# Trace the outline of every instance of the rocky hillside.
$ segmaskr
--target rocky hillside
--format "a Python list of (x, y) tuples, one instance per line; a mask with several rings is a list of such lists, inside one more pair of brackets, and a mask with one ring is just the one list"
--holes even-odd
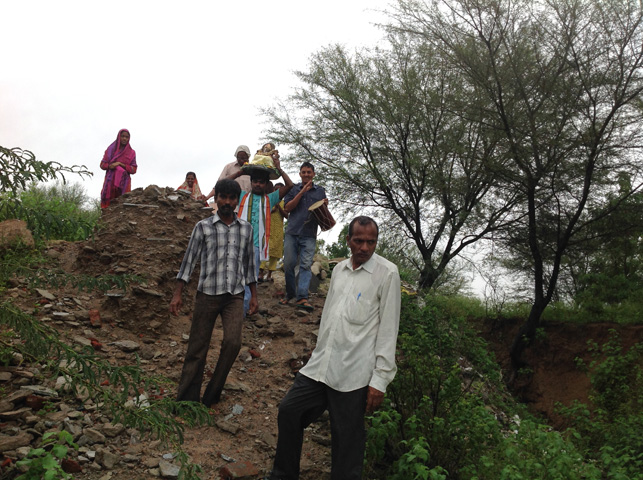
[[(198, 269), (185, 292), (182, 316), (170, 316), (168, 308), (177, 272), (194, 224), (213, 212), (170, 188), (147, 187), (121, 197), (103, 212), (100, 227), (92, 240), (76, 243), (52, 242), (46, 252), (49, 267), (77, 277), (94, 278), (112, 274), (132, 279), (128, 286), (104, 292), (46, 285), (31, 289), (28, 278), (15, 276), (9, 289), (0, 293), (0, 301), (9, 299), (25, 313), (34, 314), (39, 321), (56, 329), (64, 341), (78, 349), (87, 345), (115, 366), (140, 364), (147, 373), (168, 378), (167, 388), (158, 394), (173, 399), (187, 345)], [(283, 274), (276, 272), (274, 283), (258, 284), (260, 311), (245, 321), (242, 350), (228, 378), (222, 401), (210, 410), (214, 426), (186, 429), (184, 449), (204, 470), (203, 479), (234, 478), (261, 479), (270, 468), (276, 444), (278, 404), (313, 349), (327, 285), (323, 281), (310, 301), (316, 308), (311, 314), (277, 303), (284, 290)], [(44, 433), (63, 429), (71, 433), (80, 448), (64, 466), (75, 478), (93, 480), (175, 478), (179, 470), (173, 452), (156, 441), (147, 441), (140, 431), (123, 427), (90, 400), (65, 394), (65, 378), (43, 378), (41, 366), (17, 355), (10, 366), (0, 366), (0, 479), (10, 478), (11, 466), (39, 444)], [(588, 360), (587, 339), (603, 342), (610, 328), (619, 328), (627, 346), (643, 340), (643, 326), (621, 327), (610, 325), (577, 326), (567, 324), (545, 326), (547, 339), (527, 351), (533, 373), (517, 392), (533, 411), (551, 417), (556, 401), (586, 400), (589, 381), (575, 366), (576, 356)], [(302, 463), (302, 480), (317, 480), (330, 478), (330, 435), (327, 417), (306, 430)], [(521, 320), (483, 325), (480, 333), (488, 340), (502, 365), (508, 365), (507, 351)], [(216, 324), (206, 367), (206, 378), (214, 371), (222, 336), (221, 325)], [(19, 341), (0, 327), (0, 341), (5, 347)]]
[[(53, 242), (46, 252), (51, 264), (70, 274), (96, 276), (115, 274), (141, 277), (126, 288), (101, 293), (97, 291), (79, 291), (70, 287), (29, 289), (27, 278), (15, 278), (11, 289), (3, 293), (24, 311), (36, 314), (39, 321), (53, 326), (70, 345), (93, 346), (97, 354), (118, 365), (135, 364), (139, 357), (143, 369), (150, 374), (166, 376), (171, 385), (163, 394), (173, 398), (187, 344), (196, 281), (190, 282), (184, 296), (183, 316), (170, 316), (168, 309), (175, 278), (194, 223), (212, 214), (210, 210), (169, 188), (150, 187), (126, 194), (105, 210), (94, 239), (78, 243)], [(316, 309), (310, 313), (277, 304), (284, 287), (283, 274), (276, 272), (274, 283), (259, 283), (260, 312), (246, 319), (242, 351), (228, 378), (222, 401), (210, 411), (216, 426), (187, 429), (183, 448), (204, 470), (203, 478), (219, 478), (219, 472), (230, 473), (231, 478), (262, 478), (270, 466), (276, 443), (277, 405), (289, 387), (294, 376), (312, 350), (323, 304), (323, 294), (313, 294), (311, 300)], [(65, 468), (76, 470), (73, 477), (81, 479), (137, 478), (173, 478), (178, 473), (172, 452), (164, 449), (159, 442), (143, 440), (142, 433), (115, 423), (89, 400), (63, 395), (65, 379), (42, 379), (38, 365), (16, 358), (13, 365), (0, 368), (0, 445), (2, 472), (6, 473), (15, 461), (25, 456), (31, 446), (36, 446), (45, 432), (64, 429), (73, 435), (80, 448)], [(307, 431), (303, 460), (303, 478), (315, 479), (327, 478), (330, 470), (329, 429), (325, 418)], [(221, 324), (216, 324), (206, 367), (206, 376), (211, 375), (215, 365), (222, 336)], [(198, 269), (191, 278), (197, 279)]]

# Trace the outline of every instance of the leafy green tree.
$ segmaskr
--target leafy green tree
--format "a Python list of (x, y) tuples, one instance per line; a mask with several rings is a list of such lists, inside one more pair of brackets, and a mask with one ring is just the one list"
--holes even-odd
[(424, 2), (412, 0), (400, 0), (389, 30), (409, 35), (426, 48), (438, 50), (449, 68), (457, 72), (464, 89), (476, 100), (462, 106), (464, 112), (479, 120), (497, 141), (494, 154), (507, 160), (497, 175), (506, 188), (519, 193), (520, 203), (514, 212), (516, 223), (496, 239), (516, 261), (516, 265), (528, 266), (533, 284), (533, 303), (529, 317), (514, 340), (511, 350), (512, 363), (516, 369), (522, 365), (522, 352), (534, 337), (543, 312), (554, 296), (561, 269), (573, 244), (587, 239), (587, 231), (593, 223), (616, 212), (627, 198), (642, 187), (638, 182), (615, 202), (608, 200), (619, 189), (619, 179), (625, 174), (634, 179), (640, 178), (640, 163), (637, 158), (641, 142), (643, 76), (643, 7), (638, 0), (607, 2), (595, 0), (459, 0)]
[(337, 241), (329, 245), (326, 249), (326, 253), (329, 258), (346, 258), (350, 256), (350, 250), (349, 250), (346, 238), (348, 234), (348, 230), (349, 224), (346, 224), (339, 233)]
[(364, 50), (351, 54), (339, 46), (328, 47), (312, 56), (308, 71), (296, 73), (303, 85), (281, 104), (263, 111), (272, 124), (268, 134), (275, 142), (291, 146), (298, 163), (305, 159), (314, 163), (321, 183), (329, 190), (334, 206), (342, 205), (345, 212), (359, 210), (376, 218), (388, 239), (404, 245), (410, 260), (417, 267), (420, 288), (432, 287), (451, 261), (467, 247), (505, 224), (510, 210), (517, 197), (513, 191), (499, 193), (492, 188), (502, 168), (502, 157), (496, 154), (496, 141), (485, 134), (486, 127), (478, 116), (463, 115), (451, 105), (473, 101), (470, 93), (452, 69), (446, 68), (441, 57), (431, 48), (420, 46), (406, 35), (390, 35), (386, 49)]
[[(569, 262), (572, 266), (568, 275), (571, 295), (577, 305), (586, 312), (600, 317), (607, 309), (619, 308), (627, 304), (635, 306), (639, 312), (642, 305), (643, 281), (643, 193), (636, 193), (625, 200), (616, 212), (596, 222), (589, 231), (589, 239), (573, 251)], [(630, 191), (631, 185), (628, 179), (623, 179), (621, 191)], [(612, 202), (620, 201), (617, 196)]]
[(77, 174), (81, 176), (89, 176), (94, 175), (84, 166), (75, 166), (68, 167), (54, 161), (45, 162), (36, 159), (35, 155), (30, 151), (17, 148), (10, 149), (0, 146), (0, 184), (2, 191), (8, 193), (10, 198), (17, 198), (20, 191), (25, 190), (30, 183), (39, 182), (44, 182), (60, 178), (66, 184), (65, 173)]
[[(84, 166), (65, 167), (56, 162), (44, 162), (37, 160), (31, 152), (15, 149), (10, 150), (0, 147), (0, 163), (4, 169), (0, 173), (0, 182), (4, 190), (0, 197), (0, 220), (17, 218), (25, 221), (36, 238), (61, 239), (72, 241), (86, 239), (91, 233), (100, 215), (100, 210), (94, 205), (92, 206), (81, 185), (65, 183), (64, 173), (72, 173), (82, 175), (91, 175)], [(37, 183), (56, 179), (54, 184)]]

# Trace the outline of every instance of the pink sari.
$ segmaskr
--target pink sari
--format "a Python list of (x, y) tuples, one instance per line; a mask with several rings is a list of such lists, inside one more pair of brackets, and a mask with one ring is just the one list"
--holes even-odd
[[(123, 148), (120, 143), (120, 137), (122, 132), (130, 132), (125, 129), (121, 129), (118, 133), (116, 141), (108, 147), (100, 164), (100, 168), (106, 171), (104, 183), (101, 193), (101, 208), (106, 208), (112, 200), (131, 190), (131, 180), (130, 175), (135, 174), (137, 170), (136, 157), (135, 151), (131, 148), (129, 141)], [(115, 162), (123, 163), (114, 169), (110, 169), (109, 165)]]

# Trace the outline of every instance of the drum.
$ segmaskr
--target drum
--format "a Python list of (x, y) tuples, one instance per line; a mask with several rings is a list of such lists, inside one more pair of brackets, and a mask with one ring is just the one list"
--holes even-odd
[(323, 232), (329, 230), (335, 226), (336, 222), (332, 216), (324, 200), (320, 200), (309, 207), (309, 211), (313, 214)]

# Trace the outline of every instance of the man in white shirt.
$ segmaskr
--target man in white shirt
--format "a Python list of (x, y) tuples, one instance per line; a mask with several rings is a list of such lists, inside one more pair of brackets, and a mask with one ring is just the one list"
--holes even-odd
[(401, 296), (398, 269), (393, 263), (374, 253), (377, 244), (378, 226), (370, 217), (360, 216), (352, 220), (349, 226), (347, 241), (352, 254), (351, 258), (340, 263), (334, 269), (321, 320), (317, 344), (307, 365), (302, 368), (289, 391), (280, 404), (278, 418), (279, 435), (273, 469), (269, 478), (273, 480), (295, 480), (299, 478), (299, 469), (304, 429), (314, 421), (327, 409), (330, 413), (332, 457), (331, 480), (361, 479), (366, 436), (364, 426), (364, 414), (373, 412), (382, 402), (386, 389), (396, 374), (395, 351), (399, 324)]
[[(226, 164), (218, 180), (222, 180), (228, 178), (236, 173), (240, 173), (243, 165), (249, 162), (250, 154), (250, 149), (245, 145), (239, 145), (234, 154), (236, 161)], [(250, 176), (246, 175), (242, 175), (235, 178), (235, 180), (240, 186), (242, 190), (247, 192), (251, 191), (251, 185)], [(205, 199), (207, 201), (215, 195), (215, 187), (208, 194)]]

